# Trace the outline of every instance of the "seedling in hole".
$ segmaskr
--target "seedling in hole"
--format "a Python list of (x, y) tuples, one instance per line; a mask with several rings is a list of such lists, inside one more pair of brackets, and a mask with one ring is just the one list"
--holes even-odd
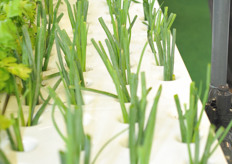
[[(147, 91), (146, 86), (145, 76), (144, 71), (141, 75), (141, 80), (142, 90), (141, 97), (140, 101), (137, 95), (138, 77), (134, 74), (133, 82), (131, 86), (133, 89), (132, 98), (129, 115), (129, 139), (130, 159), (130, 163), (133, 164), (149, 164), (151, 150), (152, 146), (153, 138), (155, 127), (157, 108), (159, 99), (161, 94), (162, 88), (162, 86), (159, 87), (155, 97), (153, 105), (147, 121), (147, 123), (145, 119), (146, 106), (147, 102), (146, 98), (148, 93), (150, 90), (149, 88)], [(136, 129), (136, 122), (138, 125), (138, 131), (134, 130)]]
[[(82, 106), (83, 102), (80, 83), (79, 82), (79, 77), (77, 71), (76, 65), (74, 63), (73, 66), (73, 72), (70, 71), (69, 73), (70, 74), (63, 75), (63, 74), (62, 70), (60, 70), (63, 83), (64, 84), (67, 101), (67, 105), (65, 105), (55, 92), (53, 89), (49, 88), (49, 93), (52, 97), (54, 99), (54, 103), (52, 111), (52, 120), (55, 127), (58, 133), (65, 143), (66, 145), (66, 152), (62, 151), (60, 151), (61, 163), (63, 164), (67, 164), (80, 163), (81, 159), (81, 151), (84, 150), (85, 154), (84, 163), (87, 164), (90, 162), (90, 146), (91, 148), (90, 140), (90, 136), (89, 136), (84, 133), (83, 122), (83, 111)], [(55, 107), (57, 106), (59, 110), (62, 115), (65, 122), (67, 134), (66, 136), (62, 133), (57, 124), (55, 118)], [(73, 74), (73, 77), (76, 82), (70, 89), (71, 85), (67, 85), (65, 77), (67, 75), (69, 75), (70, 78)]]
[[(174, 96), (178, 113), (179, 122), (181, 135), (181, 141), (187, 144), (190, 164), (206, 164), (211, 155), (212, 155), (221, 143), (228, 133), (232, 126), (232, 122), (230, 122), (230, 123), (225, 130), (221, 126), (214, 134), (215, 128), (213, 125), (210, 126), (206, 144), (204, 150), (204, 152), (200, 158), (200, 142), (201, 144), (200, 135), (200, 129), (199, 129), (203, 114), (205, 105), (207, 101), (208, 97), (209, 88), (210, 80), (210, 65), (208, 65), (206, 88), (207, 88), (204, 94), (204, 96), (202, 108), (200, 112), (200, 115), (198, 117), (198, 105), (199, 99), (198, 95), (202, 94), (201, 93), (201, 88), (200, 88), (198, 93), (194, 82), (191, 83), (190, 88), (190, 93), (189, 106), (188, 110), (185, 104), (185, 114), (183, 114), (178, 96), (179, 95)], [(194, 157), (190, 147), (190, 143), (194, 143)], [(217, 142), (217, 144), (216, 145), (213, 143)], [(218, 143), (217, 141), (218, 138)]]
[[(74, 54), (73, 52), (75, 62), (78, 63), (79, 71), (79, 75), (83, 70), (85, 73), (86, 69), (86, 53), (87, 39), (87, 35), (88, 31), (86, 23), (87, 19), (88, 7), (89, 3), (88, 0), (77, 0), (75, 4), (74, 6), (73, 4), (73, 11), (70, 4), (68, 0), (65, 0), (66, 5), (67, 7), (69, 19), (73, 30), (73, 34), (75, 39), (73, 39), (73, 43), (71, 43), (71, 41), (66, 33), (63, 33), (65, 39), (68, 46), (72, 47), (76, 50), (71, 50), (76, 52)], [(84, 86), (84, 79), (80, 76), (82, 81), (82, 86)], [(68, 65), (69, 67), (69, 63), (67, 63)], [(65, 55), (67, 55), (66, 52)]]
[[(155, 0), (154, 0), (150, 2), (146, 0), (144, 0), (144, 11), (147, 22), (143, 23), (147, 25), (147, 36), (150, 47), (155, 58), (156, 64), (159, 65), (164, 66), (164, 71), (163, 76), (165, 81), (175, 80), (174, 79), (174, 73), (173, 75), (174, 65), (175, 46), (176, 40), (176, 29), (172, 29), (172, 38), (171, 35), (171, 27), (175, 19), (176, 15), (176, 14), (171, 13), (168, 17), (168, 7), (165, 7), (163, 16), (162, 17), (162, 12), (160, 8), (157, 12), (154, 6)], [(156, 45), (158, 52), (158, 56), (157, 54), (154, 43), (156, 43)]]
[[(129, 102), (131, 101), (130, 96), (128, 90), (127, 90), (125, 81), (122, 79), (121, 72), (115, 63), (117, 61), (112, 57), (110, 62), (110, 60), (100, 40), (97, 45), (96, 41), (93, 39), (91, 39), (91, 41), (104, 63), (114, 83), (118, 96), (122, 112), (124, 122), (127, 123), (128, 123), (128, 114), (124, 103)], [(146, 42), (142, 51), (139, 62), (136, 74), (138, 75), (140, 68), (142, 60), (147, 44)], [(109, 54), (113, 54), (114, 53), (110, 45), (109, 46), (109, 41), (106, 39), (105, 41), (108, 48)], [(128, 81), (132, 81), (131, 80), (132, 77), (128, 75)], [(128, 43), (127, 45), (129, 46)]]

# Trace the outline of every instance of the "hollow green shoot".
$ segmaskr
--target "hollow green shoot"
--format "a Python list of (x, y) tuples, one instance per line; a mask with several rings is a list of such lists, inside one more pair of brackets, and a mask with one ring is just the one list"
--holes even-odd
[(75, 61), (80, 63), (81, 67), (81, 70), (85, 72), (86, 70), (86, 55), (87, 37), (87, 32), (88, 32), (86, 23), (87, 19), (88, 6), (89, 4), (88, 0), (77, 0), (75, 4), (72, 9), (70, 4), (68, 0), (65, 0), (65, 1), (67, 8), (70, 22), (73, 30), (73, 34), (75, 39), (73, 39), (73, 44), (76, 52), (73, 54), (74, 56)]
[[(74, 72), (69, 71), (69, 73), (65, 72), (67, 70), (60, 70), (63, 68), (59, 68), (61, 73), (61, 77), (65, 88), (65, 92), (67, 100), (67, 105), (60, 99), (53, 89), (49, 88), (49, 95), (54, 99), (54, 103), (52, 111), (52, 119), (54, 126), (66, 145), (66, 151), (60, 151), (61, 163), (64, 164), (68, 164), (79, 163), (82, 161), (81, 154), (82, 149), (85, 151), (84, 162), (85, 164), (89, 164), (90, 160), (90, 154), (91, 150), (90, 137), (84, 133), (83, 122), (83, 110), (82, 108), (83, 102), (80, 83), (79, 84), (79, 79), (76, 66), (75, 64), (72, 64)], [(57, 124), (55, 118), (55, 109), (56, 105), (64, 118), (67, 135), (62, 133)], [(71, 81), (72, 77), (75, 83), (71, 87), (66, 82), (67, 79)], [(74, 94), (75, 98), (71, 98), (72, 94)], [(65, 76), (69, 76), (69, 78), (65, 79)], [(59, 45), (57, 45), (58, 49), (59, 53)]]
[[(144, 10), (144, 14), (147, 22), (143, 23), (147, 25), (147, 37), (151, 50), (154, 55), (157, 66), (158, 65), (164, 66), (164, 80), (167, 81), (174, 80), (173, 70), (174, 68), (174, 57), (175, 51), (176, 33), (176, 29), (172, 29), (172, 34), (173, 36), (171, 38), (171, 27), (176, 17), (176, 14), (170, 13), (172, 14), (168, 15), (168, 7), (164, 7), (164, 13), (163, 15), (161, 9), (156, 10), (154, 7), (155, 0), (153, 0), (150, 2), (146, 0), (143, 1)], [(157, 53), (158, 50), (158, 55)]]
[[(141, 82), (142, 88), (141, 99), (138, 98), (137, 95), (138, 77), (134, 76), (133, 81), (134, 81), (131, 86), (133, 89), (134, 93), (131, 93), (133, 96), (131, 103), (129, 117), (129, 139), (130, 159), (130, 163), (133, 164), (149, 164), (149, 162), (153, 138), (155, 128), (155, 124), (157, 109), (159, 99), (161, 94), (162, 88), (162, 86), (160, 86), (155, 97), (153, 105), (147, 121), (146, 123), (145, 114), (147, 101), (146, 99), (147, 95), (150, 90), (151, 89), (146, 89), (146, 85), (145, 76), (144, 72), (142, 73), (141, 74)], [(137, 125), (139, 130), (135, 130)]]

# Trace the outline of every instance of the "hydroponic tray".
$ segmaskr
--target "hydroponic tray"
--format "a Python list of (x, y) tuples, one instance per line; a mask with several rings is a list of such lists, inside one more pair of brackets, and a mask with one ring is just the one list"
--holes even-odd
[[(191, 79), (176, 47), (174, 70), (176, 80), (172, 81), (163, 81), (163, 66), (156, 66), (153, 54), (148, 46), (145, 52), (140, 71), (144, 71), (146, 75), (147, 87), (153, 87), (148, 96), (148, 109), (150, 109), (154, 99), (157, 90), (160, 84), (164, 87), (159, 101), (157, 117), (151, 155), (150, 163), (167, 164), (183, 164), (188, 163), (188, 153), (186, 144), (181, 143), (179, 125), (176, 107), (173, 96), (178, 93), (181, 103), (188, 104), (189, 98), (189, 88)], [(51, 100), (40, 120), (38, 125), (30, 127), (21, 127), (25, 149), (25, 152), (17, 152), (12, 150), (8, 140), (4, 134), (2, 137), (1, 146), (12, 164), (56, 164), (60, 163), (59, 150), (65, 150), (65, 145), (55, 129), (51, 119), (51, 110), (53, 101)], [(119, 101), (113, 98), (91, 92), (83, 91), (85, 101), (84, 110), (84, 124), (85, 132), (91, 136), (91, 144), (92, 148), (91, 155), (91, 161), (93, 159), (101, 147), (113, 136), (129, 126), (122, 122), (122, 116)], [(89, 26), (88, 35), (87, 58), (87, 70), (84, 74), (86, 81), (86, 85), (90, 88), (98, 89), (116, 94), (115, 87), (101, 59), (90, 40), (92, 38), (103, 41), (107, 37), (98, 20), (101, 16), (109, 26), (111, 24), (106, 0), (89, 0), (89, 8), (87, 21)], [(143, 5), (132, 3), (130, 9), (131, 16), (138, 15), (138, 18), (133, 28), (130, 48), (131, 52), (131, 64), (132, 72), (136, 70), (141, 52), (146, 41), (146, 26), (142, 23), (143, 17)], [(96, 164), (129, 164), (128, 134), (127, 130), (108, 145), (102, 152), (96, 162)], [(204, 114), (200, 129), (202, 154), (210, 125), (206, 114)], [(71, 37), (72, 31), (65, 4), (61, 4), (59, 11), (65, 14), (60, 23), (60, 27), (65, 29)], [(224, 155), (219, 147), (208, 162), (211, 164), (221, 164), (226, 163)], [(54, 47), (49, 66), (49, 70), (43, 73), (45, 75), (58, 71), (56, 64), (58, 61)], [(14, 97), (12, 95), (7, 110), (7, 114), (13, 113), (17, 113), (17, 105)], [(56, 110), (55, 117), (60, 128), (65, 132), (64, 120), (58, 110)], [(55, 83), (56, 78), (42, 82), (46, 86), (41, 90), (45, 97), (47, 94), (46, 87)], [(61, 84), (56, 91), (63, 101), (65, 101), (65, 95), (64, 88)], [(1, 95), (2, 102), (6, 96)], [(74, 3), (74, 0), (70, 0), (70, 3)], [(157, 1), (156, 8), (159, 8)], [(178, 36), (178, 28), (177, 30), (177, 38)]]

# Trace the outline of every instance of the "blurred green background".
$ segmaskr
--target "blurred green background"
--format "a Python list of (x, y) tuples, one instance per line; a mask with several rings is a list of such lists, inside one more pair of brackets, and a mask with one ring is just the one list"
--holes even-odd
[(176, 43), (182, 57), (192, 79), (192, 80), (196, 82), (197, 86), (199, 86), (201, 80), (203, 84), (203, 88), (205, 88), (206, 72), (207, 64), (211, 62), (211, 29), (210, 14), (208, 4), (208, 0), (158, 0), (161, 7), (168, 6), (169, 12), (176, 13), (177, 16), (175, 21), (173, 27), (177, 29), (177, 39)]

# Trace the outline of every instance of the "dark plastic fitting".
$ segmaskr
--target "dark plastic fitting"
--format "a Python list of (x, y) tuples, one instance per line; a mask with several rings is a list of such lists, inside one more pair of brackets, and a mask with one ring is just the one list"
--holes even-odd
[(230, 93), (228, 85), (220, 85), (217, 90), (216, 101), (217, 111), (219, 119), (220, 124), (224, 127), (228, 127), (227, 126), (232, 118), (232, 114), (231, 103), (232, 94)]

